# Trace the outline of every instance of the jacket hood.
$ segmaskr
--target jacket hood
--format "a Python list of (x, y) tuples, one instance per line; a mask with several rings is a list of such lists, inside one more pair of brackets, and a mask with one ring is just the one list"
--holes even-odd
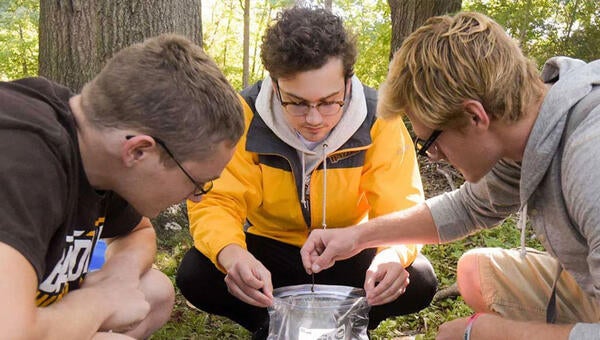
[(522, 178), (529, 178), (527, 182), (521, 183), (520, 198), (522, 203), (526, 203), (529, 198), (542, 179), (545, 174), (538, 169), (546, 169), (556, 153), (559, 149), (560, 142), (564, 132), (569, 112), (577, 103), (591, 91), (594, 85), (600, 85), (600, 69), (597, 65), (600, 61), (588, 64), (580, 60), (564, 57), (553, 57), (546, 62), (541, 73), (542, 81), (552, 84), (543, 101), (535, 123), (528, 139), (523, 158), (522, 167)]

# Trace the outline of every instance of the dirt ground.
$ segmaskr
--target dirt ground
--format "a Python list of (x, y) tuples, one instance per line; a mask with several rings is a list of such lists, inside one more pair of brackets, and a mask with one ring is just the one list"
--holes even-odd
[(462, 175), (449, 164), (447, 163), (434, 163), (425, 157), (419, 157), (420, 170), (425, 194), (426, 199), (445, 192), (450, 191), (460, 186), (463, 181)]

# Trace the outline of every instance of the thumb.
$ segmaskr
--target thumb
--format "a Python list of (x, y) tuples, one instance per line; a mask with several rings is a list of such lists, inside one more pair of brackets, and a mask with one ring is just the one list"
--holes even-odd
[(331, 248), (326, 248), (320, 255), (315, 258), (314, 259), (312, 264), (311, 269), (313, 273), (318, 273), (323, 270), (327, 269), (333, 266), (335, 262), (334, 253), (329, 249)]

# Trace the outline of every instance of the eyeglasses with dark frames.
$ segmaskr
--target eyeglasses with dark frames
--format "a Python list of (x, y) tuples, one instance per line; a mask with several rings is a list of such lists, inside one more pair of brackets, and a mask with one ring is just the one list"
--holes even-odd
[(416, 137), (415, 138), (414, 142), (415, 148), (417, 155), (423, 156), (427, 156), (427, 152), (429, 148), (430, 148), (441, 133), (443, 131), (439, 130), (434, 130), (430, 136), (427, 140), (423, 140)]
[(276, 87), (279, 100), (285, 111), (290, 115), (299, 117), (305, 115), (309, 112), (311, 108), (316, 108), (319, 113), (324, 116), (331, 116), (337, 114), (345, 104), (346, 88), (346, 80), (344, 83), (344, 96), (343, 100), (339, 101), (323, 101), (316, 104), (312, 104), (305, 101), (296, 102), (290, 101), (283, 101), (279, 85), (277, 80), (275, 80)]
[[(212, 180), (202, 183), (196, 181), (185, 169), (166, 145), (164, 141), (157, 137), (151, 136), (154, 139), (156, 143), (162, 147), (169, 156), (192, 183), (194, 184), (195, 188), (194, 192), (192, 194), (193, 196), (198, 197), (207, 194), (213, 187), (213, 182)], [(130, 139), (134, 137), (133, 135), (128, 135), (125, 139)]]

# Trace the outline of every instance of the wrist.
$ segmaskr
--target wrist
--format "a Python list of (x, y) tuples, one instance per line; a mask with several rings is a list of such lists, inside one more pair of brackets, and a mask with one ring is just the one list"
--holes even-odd
[(469, 317), (465, 330), (464, 335), (464, 340), (470, 340), (470, 338), (473, 326), (475, 322), (483, 313), (480, 313), (478, 312)]
[(365, 249), (380, 246), (374, 240), (374, 232), (377, 230), (373, 228), (373, 223), (370, 221), (368, 222), (351, 227), (354, 228), (354, 235), (353, 239), (354, 243), (353, 250), (361, 250)]
[(229, 270), (231, 266), (245, 254), (246, 250), (239, 245), (231, 243), (226, 246), (218, 253), (217, 257), (217, 261), (220, 266), (227, 271)]

